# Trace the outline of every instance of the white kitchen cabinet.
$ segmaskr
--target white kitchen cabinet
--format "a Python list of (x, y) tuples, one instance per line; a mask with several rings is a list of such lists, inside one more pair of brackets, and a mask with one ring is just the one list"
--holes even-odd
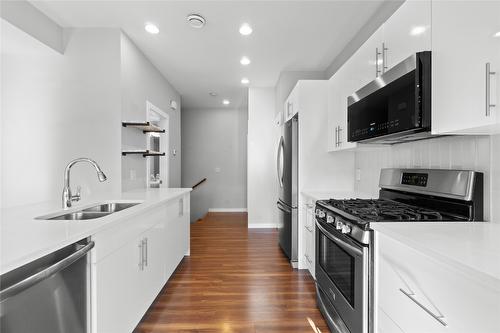
[(98, 233), (92, 237), (96, 244), (92, 259), (92, 333), (125, 333), (133, 330), (172, 274), (184, 255), (189, 254), (189, 195), (184, 195), (139, 215), (130, 217), (117, 226)]
[(284, 116), (285, 122), (289, 120), (295, 115), (299, 112), (298, 93), (298, 83), (292, 90), (291, 92), (285, 101), (284, 106)]
[(479, 279), (471, 277), (467, 272), (438, 259), (419, 252), (411, 247), (378, 232), (376, 236), (375, 273), (375, 305), (376, 327), (378, 333), (398, 332), (413, 333), (433, 333), (448, 332), (459, 333), (474, 332), (489, 333), (500, 332), (500, 322), (498, 318), (500, 311), (500, 290), (494, 289)]
[(94, 265), (92, 271), (93, 279), (92, 332), (106, 333), (131, 332), (143, 316), (145, 303), (146, 298), (143, 293), (144, 288), (143, 279), (143, 249), (145, 235), (141, 234), (113, 253)]
[[(432, 1), (432, 134), (483, 134), (500, 132), (500, 104), (498, 99), (500, 95), (500, 37), (495, 37), (496, 33), (500, 32), (500, 1)], [(491, 71), (496, 74), (488, 74), (486, 70), (487, 63), (490, 63)], [(487, 81), (490, 82), (490, 96), (487, 96)], [(497, 105), (489, 108), (489, 104)]]
[(306, 244), (306, 249), (305, 254), (307, 267), (312, 277), (315, 278), (315, 221), (314, 204), (306, 204), (306, 222), (304, 227), (304, 231), (307, 239)]
[(431, 50), (431, 1), (425, 1), (407, 1), (384, 23), (383, 28), (382, 54), (382, 63), (384, 71), (386, 71), (410, 56), (418, 52)]

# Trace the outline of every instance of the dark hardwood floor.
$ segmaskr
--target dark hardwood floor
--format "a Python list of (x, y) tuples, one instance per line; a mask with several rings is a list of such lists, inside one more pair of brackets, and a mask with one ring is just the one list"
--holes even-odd
[(314, 281), (307, 271), (292, 269), (277, 244), (277, 231), (273, 229), (247, 229), (246, 214), (236, 213), (211, 214), (191, 226), (191, 256), (185, 258), (137, 327), (134, 333), (167, 332), (306, 332), (325, 333), (329, 331), (319, 311), (316, 307)]

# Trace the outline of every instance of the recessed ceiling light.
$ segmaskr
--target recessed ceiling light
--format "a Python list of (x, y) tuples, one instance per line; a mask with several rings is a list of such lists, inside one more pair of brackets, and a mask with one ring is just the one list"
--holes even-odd
[(243, 56), (240, 61), (241, 64), (247, 66), (245, 65), (249, 65), (251, 62), (249, 58), (245, 56)]
[(213, 92), (209, 92), (209, 95), (212, 97), (216, 97), (217, 95), (217, 93)]
[(249, 84), (249, 79), (247, 78), (242, 78), (241, 81), (242, 84)]
[(495, 37), (500, 37), (500, 31), (499, 31), (495, 33), (494, 36)]
[(155, 24), (151, 23), (146, 23), (144, 28), (145, 28), (146, 31), (151, 34), (157, 34), (159, 33), (159, 29)]
[(416, 26), (412, 28), (409, 35), (416, 36), (423, 34), (427, 29), (427, 27), (423, 26)]
[(229, 105), (230, 103), (230, 101), (226, 99), (225, 99), (221, 102), (225, 105)]
[(239, 33), (245, 36), (249, 35), (254, 31), (248, 23), (244, 23), (240, 26)]
[(187, 16), (187, 20), (192, 28), (202, 28), (206, 23), (206, 22), (205, 18), (198, 14), (191, 14)]

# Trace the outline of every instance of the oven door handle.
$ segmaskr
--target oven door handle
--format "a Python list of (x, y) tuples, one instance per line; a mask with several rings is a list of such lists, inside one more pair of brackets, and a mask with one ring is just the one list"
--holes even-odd
[(333, 235), (328, 231), (318, 222), (316, 222), (317, 227), (318, 227), (323, 234), (331, 240), (335, 242), (338, 246), (342, 247), (345, 250), (353, 254), (361, 256), (363, 255), (363, 250), (356, 247), (348, 243)]

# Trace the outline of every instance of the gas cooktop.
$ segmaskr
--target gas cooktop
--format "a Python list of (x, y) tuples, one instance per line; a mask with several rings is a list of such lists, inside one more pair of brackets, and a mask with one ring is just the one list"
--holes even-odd
[(356, 218), (359, 222), (400, 221), (440, 221), (444, 220), (451, 221), (459, 221), (464, 219), (462, 217), (422, 207), (414, 206), (387, 199), (346, 199), (342, 200), (331, 199), (327, 200), (321, 200), (318, 202), (327, 208), (333, 208), (346, 213)]

